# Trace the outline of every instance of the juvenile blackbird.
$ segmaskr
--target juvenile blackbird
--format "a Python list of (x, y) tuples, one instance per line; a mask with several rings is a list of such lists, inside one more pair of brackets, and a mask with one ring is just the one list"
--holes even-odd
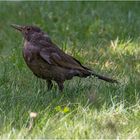
[(102, 80), (112, 83), (117, 83), (117, 81), (112, 79), (95, 73), (90, 69), (84, 66), (76, 59), (69, 55), (65, 53), (54, 44), (50, 38), (47, 33), (44, 32), (39, 28), (35, 26), (21, 26), (13, 24), (11, 26), (19, 31), (23, 34), (25, 40), (24, 45), (23, 52), (23, 56), (28, 66), (34, 74), (38, 77), (46, 80), (48, 85), (48, 89), (51, 89), (53, 85), (51, 80), (53, 80), (58, 84), (59, 90), (63, 91), (64, 86), (63, 85), (64, 81), (67, 80), (72, 79), (74, 76), (85, 77), (93, 75), (93, 76), (97, 77)]

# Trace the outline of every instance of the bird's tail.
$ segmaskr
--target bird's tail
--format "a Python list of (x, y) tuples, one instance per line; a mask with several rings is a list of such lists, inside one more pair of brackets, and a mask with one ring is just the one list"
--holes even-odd
[(105, 76), (100, 75), (95, 73), (96, 72), (90, 71), (91, 75), (92, 75), (98, 78), (99, 79), (112, 83), (118, 83), (118, 81), (107, 77)]

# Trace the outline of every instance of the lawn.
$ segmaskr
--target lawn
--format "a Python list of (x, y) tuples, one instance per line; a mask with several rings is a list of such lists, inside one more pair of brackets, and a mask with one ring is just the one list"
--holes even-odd
[[(12, 2), (0, 2), (0, 88), (0, 139), (37, 138), (51, 138), (55, 139), (60, 138), (86, 139), (90, 138), (101, 139), (140, 139), (140, 2), (50, 2), (32, 2)], [(11, 23), (26, 25), (35, 25), (40, 27), (47, 32), (54, 42), (67, 53), (78, 59), (81, 63), (99, 73), (113, 78), (118, 80), (120, 84), (110, 84), (92, 77), (85, 78), (80, 78), (76, 77), (69, 81), (65, 81), (65, 87), (62, 93), (59, 92), (55, 83), (52, 91), (47, 91), (47, 85), (45, 81), (35, 77), (26, 65), (23, 59), (22, 55), (23, 39), (20, 33), (14, 30), (10, 26)]]

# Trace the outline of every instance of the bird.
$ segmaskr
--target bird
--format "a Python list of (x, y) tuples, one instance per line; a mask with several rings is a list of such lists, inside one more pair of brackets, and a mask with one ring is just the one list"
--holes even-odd
[(83, 77), (85, 78), (89, 76), (93, 76), (110, 83), (118, 83), (118, 81), (96, 73), (92, 70), (91, 69), (84, 66), (75, 58), (61, 50), (51, 39), (48, 34), (38, 27), (37, 26), (27, 25), (23, 25), (11, 24), (12, 27), (17, 30), (21, 32), (24, 38), (23, 56), (26, 63), (29, 68), (33, 73), (36, 76), (47, 81), (48, 90), (51, 90), (53, 86), (53, 82), (52, 81), (56, 82), (60, 91), (63, 91), (64, 87), (64, 82), (73, 78), (74, 76)]

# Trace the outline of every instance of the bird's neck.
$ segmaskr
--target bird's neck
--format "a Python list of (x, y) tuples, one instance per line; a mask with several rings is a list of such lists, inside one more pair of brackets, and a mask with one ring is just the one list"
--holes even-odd
[(25, 39), (24, 42), (24, 48), (27, 48), (30, 43), (30, 42)]

